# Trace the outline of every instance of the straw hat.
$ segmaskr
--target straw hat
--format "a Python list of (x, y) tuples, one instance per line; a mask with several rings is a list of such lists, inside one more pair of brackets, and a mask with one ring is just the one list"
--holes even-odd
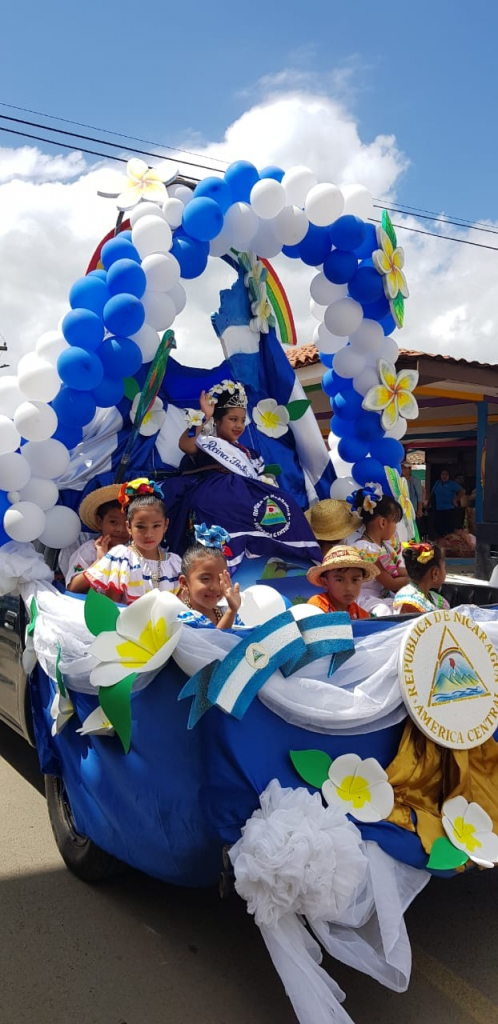
[(335, 499), (324, 499), (304, 513), (317, 540), (330, 541), (343, 539), (361, 526), (362, 522), (361, 518), (351, 510), (351, 506), (346, 501)]
[(98, 488), (87, 495), (80, 504), (79, 511), (79, 516), (82, 521), (89, 529), (98, 533), (100, 529), (95, 517), (98, 511), (99, 507), (108, 502), (117, 500), (121, 485), (119, 484), (113, 484)]
[(333, 569), (360, 568), (364, 571), (364, 582), (374, 579), (379, 573), (378, 567), (359, 550), (351, 546), (336, 546), (327, 553), (321, 565), (314, 566), (307, 572), (307, 579), (313, 586), (326, 587), (326, 583), (322, 578), (323, 573)]

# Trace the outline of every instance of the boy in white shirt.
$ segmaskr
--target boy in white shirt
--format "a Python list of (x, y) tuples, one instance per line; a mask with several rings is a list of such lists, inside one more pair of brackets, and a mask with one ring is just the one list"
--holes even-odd
[[(112, 484), (98, 489), (85, 497), (79, 508), (79, 516), (85, 526), (90, 530), (98, 534), (97, 538), (88, 540), (77, 549), (71, 556), (65, 577), (66, 589), (73, 590), (71, 584), (74, 579), (104, 556), (112, 547), (129, 542), (126, 526), (126, 521), (117, 498), (121, 484)], [(81, 583), (78, 587), (78, 592), (82, 593)], [(89, 590), (89, 584), (84, 590)]]

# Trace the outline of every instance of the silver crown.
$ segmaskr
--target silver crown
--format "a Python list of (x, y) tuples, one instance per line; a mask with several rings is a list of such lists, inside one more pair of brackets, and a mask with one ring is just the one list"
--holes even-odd
[[(247, 408), (248, 402), (247, 396), (244, 388), (241, 383), (230, 380), (225, 380), (211, 388), (208, 394), (212, 401), (216, 403), (218, 409), (231, 408)], [(221, 404), (220, 402), (221, 395), (226, 396), (228, 393), (228, 397), (225, 396)]]

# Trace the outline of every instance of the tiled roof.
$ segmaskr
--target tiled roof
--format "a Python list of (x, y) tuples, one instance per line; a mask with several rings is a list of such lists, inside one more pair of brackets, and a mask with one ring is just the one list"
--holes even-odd
[[(315, 364), (319, 362), (319, 353), (317, 348), (312, 342), (301, 346), (288, 346), (286, 349), (286, 355), (292, 367), (296, 369)], [(448, 362), (460, 364), (480, 368), (496, 369), (495, 364), (484, 363), (474, 360), (468, 360), (438, 353), (427, 353), (415, 350), (410, 350), (400, 349), (400, 358), (426, 358), (437, 361)]]

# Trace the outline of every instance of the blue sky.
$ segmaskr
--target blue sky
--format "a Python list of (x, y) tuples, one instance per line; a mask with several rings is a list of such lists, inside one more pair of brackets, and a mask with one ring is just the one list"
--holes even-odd
[[(58, 0), (36, 5), (22, 0), (2, 10), (2, 60), (0, 66), (0, 100), (172, 144), (220, 139), (226, 127), (264, 94), (266, 78), (287, 70), (287, 83), (306, 84), (340, 98), (352, 111), (365, 143), (379, 134), (394, 134), (411, 164), (397, 187), (400, 201), (472, 219), (498, 218), (496, 103), (496, 48), (498, 8), (481, 0), (466, 4), (444, 0), (404, 4), (310, 0), (260, 4), (192, 3), (186, 6), (151, 0), (147, 3), (88, 1), (78, 8)], [(22, 141), (0, 133), (0, 145), (20, 145)]]

